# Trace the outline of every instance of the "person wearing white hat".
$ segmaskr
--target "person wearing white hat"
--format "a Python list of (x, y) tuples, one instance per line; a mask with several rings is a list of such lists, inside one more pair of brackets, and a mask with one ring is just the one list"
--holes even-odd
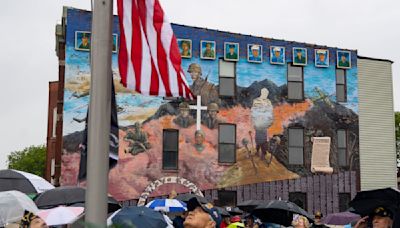
[(328, 51), (328, 50), (317, 49), (316, 52), (315, 60), (316, 62), (316, 66), (320, 66), (325, 67), (329, 66)]
[(262, 61), (260, 53), (261, 53), (261, 46), (256, 44), (254, 44), (249, 46), (251, 52), (249, 52), (249, 56), (248, 60), (254, 62), (260, 62)]
[(271, 63), (283, 64), (284, 62), (284, 57), (283, 59), (284, 53), (283, 53), (284, 48), (280, 47), (273, 47), (272, 50), (274, 52), (270, 54), (272, 54), (271, 57)]

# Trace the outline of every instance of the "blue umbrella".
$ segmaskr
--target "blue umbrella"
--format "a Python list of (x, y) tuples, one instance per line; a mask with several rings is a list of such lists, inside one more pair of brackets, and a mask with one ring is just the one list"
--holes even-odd
[(157, 211), (170, 212), (183, 212), (187, 210), (187, 208), (186, 203), (176, 199), (155, 199), (147, 204), (146, 207), (150, 208)]
[(162, 214), (149, 208), (141, 206), (141, 207), (132, 206), (130, 207), (124, 207), (117, 213), (114, 216), (111, 220), (114, 225), (120, 225), (124, 227), (134, 227), (132, 226), (138, 227), (153, 228), (166, 227), (167, 225)]

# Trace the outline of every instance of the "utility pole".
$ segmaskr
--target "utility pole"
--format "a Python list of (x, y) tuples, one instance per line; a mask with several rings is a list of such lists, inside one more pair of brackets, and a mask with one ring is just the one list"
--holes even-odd
[(101, 227), (106, 227), (107, 212), (108, 172), (109, 137), (111, 116), (111, 71), (112, 39), (113, 13), (113, 0), (93, 0), (92, 5), (91, 62), (91, 79), (88, 132), (87, 188), (86, 193), (86, 208), (85, 219), (87, 223)]

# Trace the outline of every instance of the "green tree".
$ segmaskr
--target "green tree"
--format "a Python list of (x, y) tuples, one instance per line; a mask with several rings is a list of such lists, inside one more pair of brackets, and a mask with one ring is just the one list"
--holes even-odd
[(45, 145), (40, 145), (38, 146), (31, 146), (26, 148), (21, 151), (15, 151), (8, 155), (8, 169), (14, 169), (31, 173), (43, 177), (45, 169), (46, 161), (46, 149)]

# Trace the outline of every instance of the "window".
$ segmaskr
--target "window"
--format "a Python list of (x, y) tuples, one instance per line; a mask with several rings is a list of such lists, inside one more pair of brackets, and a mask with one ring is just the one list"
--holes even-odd
[(347, 166), (347, 134), (346, 130), (340, 129), (338, 129), (337, 132), (337, 142), (338, 162), (340, 166)]
[(347, 88), (346, 79), (346, 71), (343, 69), (336, 69), (336, 96), (337, 102), (345, 102), (347, 101), (347, 97), (346, 86)]
[(232, 191), (220, 190), (218, 192), (218, 197), (217, 206), (235, 206), (236, 204), (236, 198), (237, 194), (236, 191)]
[(307, 195), (306, 193), (298, 192), (292, 192), (290, 193), (289, 194), (289, 201), (294, 203), (298, 206), (304, 209), (305, 210), (307, 210)]
[(236, 125), (232, 124), (219, 124), (219, 154), (218, 156), (219, 162), (224, 163), (235, 163), (236, 161)]
[(163, 132), (163, 169), (168, 170), (177, 170), (178, 168), (178, 158), (179, 138), (179, 131), (175, 129), (164, 129)]
[(340, 212), (347, 211), (349, 208), (349, 204), (351, 200), (351, 196), (350, 193), (339, 193), (339, 210)]
[(302, 128), (289, 128), (288, 138), (289, 142), (289, 164), (296, 165), (303, 165), (304, 143), (304, 132)]
[(222, 97), (233, 97), (235, 96), (236, 84), (236, 63), (234, 62), (229, 62), (225, 61), (221, 58), (219, 61), (219, 95)]
[(287, 76), (288, 84), (288, 99), (291, 100), (302, 100), (304, 99), (303, 90), (303, 67), (299, 66), (294, 66), (290, 64), (288, 64), (288, 72)]
[(53, 120), (52, 133), (52, 137), (54, 138), (56, 137), (57, 121), (57, 108), (54, 108), (53, 111)]

